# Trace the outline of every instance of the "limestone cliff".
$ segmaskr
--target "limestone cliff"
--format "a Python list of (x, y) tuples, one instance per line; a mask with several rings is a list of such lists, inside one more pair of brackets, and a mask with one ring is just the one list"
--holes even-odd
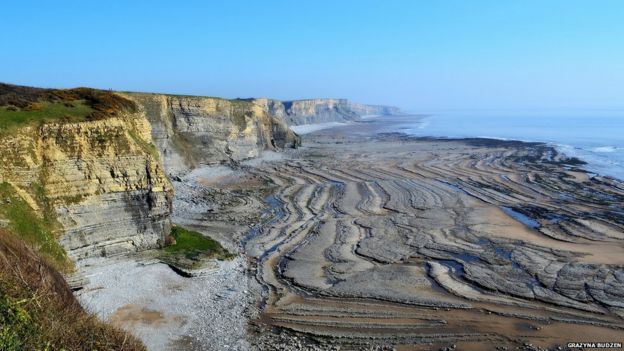
[[(38, 229), (29, 230), (35, 237), (29, 243), (42, 247), (57, 238), (70, 259), (75, 260), (93, 256), (104, 256), (144, 250), (161, 246), (170, 230), (173, 190), (166, 174), (180, 174), (199, 165), (238, 161), (258, 156), (262, 151), (298, 146), (301, 140), (282, 120), (249, 101), (151, 94), (123, 94), (87, 89), (58, 90), (0, 85), (0, 189), (6, 193), (6, 205), (0, 204), (0, 226), (7, 226), (19, 233), (21, 225), (14, 209), (18, 202), (28, 208), (28, 212), (43, 219), (39, 225), (48, 235), (38, 235)], [(49, 250), (57, 260), (62, 250), (53, 247)]]
[(124, 111), (112, 117), (73, 123), (59, 122), (25, 125), (0, 134), (0, 183), (7, 184), (37, 213), (44, 215), (48, 210), (54, 213), (61, 243), (70, 257), (75, 260), (91, 256), (103, 256), (154, 248), (162, 245), (165, 235), (169, 234), (172, 188), (159, 162), (157, 153), (152, 143), (150, 126), (141, 108), (136, 111)]
[(364, 115), (391, 115), (400, 113), (399, 109), (395, 107), (378, 105), (368, 105), (355, 103), (345, 99), (312, 99), (288, 101), (282, 101), (270, 99), (254, 99), (250, 100), (271, 114), (283, 119), (289, 125), (295, 125), (321, 123), (338, 121), (339, 122), (355, 120)]
[(349, 109), (354, 112), (360, 116), (373, 115), (396, 115), (401, 114), (401, 110), (398, 107), (382, 105), (370, 105), (352, 102), (348, 102)]
[(283, 121), (256, 104), (241, 100), (229, 100), (217, 98), (132, 93), (125, 95), (143, 107), (152, 126), (152, 137), (162, 157), (166, 169), (169, 174), (176, 175), (202, 165), (244, 160), (258, 156), (264, 150), (276, 150), (282, 148), (299, 146), (300, 138), (289, 129)]
[[(160, 246), (169, 232), (173, 190), (166, 174), (176, 176), (202, 165), (236, 162), (259, 156), (262, 151), (299, 146), (300, 138), (286, 125), (318, 122), (352, 120), (366, 114), (391, 114), (399, 111), (390, 107), (355, 104), (343, 99), (320, 99), (283, 102), (268, 99), (230, 100), (217, 98), (135, 93), (122, 94), (83, 88), (68, 90), (54, 90), (5, 85), (0, 86), (0, 143), (0, 184), (18, 197), (35, 213), (53, 222), (48, 231), (56, 233), (63, 248), (73, 260), (94, 256), (104, 256), (143, 250)], [(0, 210), (0, 226), (13, 223)]]

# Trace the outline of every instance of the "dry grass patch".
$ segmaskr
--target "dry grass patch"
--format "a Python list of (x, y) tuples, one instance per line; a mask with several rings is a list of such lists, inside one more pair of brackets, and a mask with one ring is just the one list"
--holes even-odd
[(13, 234), (0, 229), (0, 351), (35, 350), (145, 350), (144, 346), (134, 337), (101, 321), (94, 316), (85, 312), (78, 303), (61, 275), (49, 265), (33, 250)]

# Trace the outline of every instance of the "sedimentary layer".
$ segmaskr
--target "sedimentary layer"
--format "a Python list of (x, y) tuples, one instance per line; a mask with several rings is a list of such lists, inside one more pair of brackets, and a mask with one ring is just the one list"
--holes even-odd
[(38, 214), (55, 216), (54, 221), (59, 223), (60, 240), (70, 257), (74, 259), (139, 251), (161, 246), (169, 231), (172, 194), (172, 188), (159, 161), (157, 152), (152, 143), (150, 126), (143, 110), (121, 111), (113, 117), (98, 120), (70, 123), (61, 121), (41, 124), (30, 124), (0, 135), (0, 182), (7, 182)]
[(297, 147), (300, 142), (299, 137), (287, 127), (281, 118), (270, 113), (259, 106), (247, 101), (215, 98), (133, 93), (126, 95), (144, 107), (152, 127), (152, 137), (160, 152), (167, 172), (174, 175), (180, 174), (203, 165), (211, 165), (243, 160), (256, 157), (264, 150), (274, 150)]
[(252, 99), (251, 101), (260, 106), (271, 114), (283, 119), (289, 125), (311, 124), (329, 122), (342, 122), (355, 120), (364, 115), (388, 115), (399, 114), (400, 110), (396, 107), (379, 105), (369, 105), (352, 102), (346, 99), (313, 99), (286, 101), (282, 101), (270, 99)]
[(289, 161), (258, 168), (257, 173), (267, 176), (281, 187), (272, 202), (276, 218), (258, 228), (256, 236), (246, 243), (247, 252), (258, 261), (257, 278), (268, 291), (262, 317), (257, 324), (261, 336), (257, 347), (269, 350), (278, 338), (276, 331), (309, 339), (309, 344), (346, 345), (357, 348), (380, 346), (433, 349), (458, 344), (462, 348), (487, 349), (522, 346), (524, 342), (551, 348), (571, 340), (618, 339), (624, 328), (624, 184), (611, 178), (592, 176), (577, 168), (579, 161), (567, 158), (546, 145), (484, 140), (447, 141), (437, 140), (416, 140), (392, 135), (365, 141), (338, 133), (308, 138), (309, 144)]

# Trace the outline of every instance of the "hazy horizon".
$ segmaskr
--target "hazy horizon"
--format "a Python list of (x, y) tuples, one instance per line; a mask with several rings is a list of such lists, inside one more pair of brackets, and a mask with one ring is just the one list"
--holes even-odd
[(131, 2), (113, 1), (101, 4), (67, 1), (48, 3), (24, 1), (4, 6), (6, 17), (0, 25), (6, 54), (0, 57), (0, 81), (15, 84), (61, 88), (83, 86), (119, 90), (214, 96), (230, 98), (267, 97), (285, 100), (324, 97), (344, 98), (363, 103), (394, 105), (413, 112), (461, 109), (622, 109), (624, 90), (624, 24), (620, 19), (624, 3), (617, 1), (532, 1), (514, 2), (478, 1), (466, 2), (360, 1), (297, 3), (282, 1), (251, 2), (241, 1), (211, 4), (200, 2)]

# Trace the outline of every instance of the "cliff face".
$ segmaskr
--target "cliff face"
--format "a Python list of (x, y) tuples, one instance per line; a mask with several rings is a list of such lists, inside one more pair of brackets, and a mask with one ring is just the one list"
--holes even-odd
[[(43, 242), (56, 235), (71, 259), (111, 255), (160, 247), (170, 230), (173, 190), (166, 174), (177, 176), (201, 165), (235, 162), (259, 156), (262, 151), (299, 146), (300, 138), (286, 125), (352, 120), (366, 114), (386, 114), (399, 112), (390, 107), (355, 104), (343, 99), (318, 99), (284, 102), (266, 99), (244, 100), (134, 93), (120, 94), (89, 89), (55, 90), (2, 85), (0, 91), (0, 112), (8, 122), (0, 125), (0, 190), (17, 195), (31, 212), (41, 215), (47, 233)], [(8, 218), (0, 205), (0, 225), (17, 229), (16, 217)], [(61, 108), (64, 112), (53, 116), (47, 115)]]
[(371, 105), (349, 102), (348, 105), (350, 110), (354, 112), (360, 116), (371, 115), (396, 115), (401, 114), (401, 110), (398, 107), (382, 105)]
[(283, 119), (289, 125), (313, 124), (318, 123), (351, 121), (365, 115), (389, 115), (401, 113), (398, 108), (389, 106), (373, 105), (368, 105), (351, 102), (345, 99), (314, 99), (287, 101), (282, 101), (270, 99), (252, 99), (253, 102), (271, 114)]
[(0, 303), (2, 315), (0, 317), (0, 350), (110, 350), (143, 351), (146, 349), (138, 339), (102, 321), (82, 308), (62, 275), (44, 258), (12, 233), (0, 228)]
[(150, 126), (140, 108), (138, 112), (126, 113), (115, 118), (73, 123), (48, 123), (38, 126), (28, 125), (0, 136), (0, 183), (8, 183), (19, 196), (37, 213), (53, 212), (60, 234), (60, 241), (71, 259), (110, 255), (153, 248), (162, 245), (165, 235), (169, 234), (172, 188), (158, 160), (158, 156), (151, 142)]
[[(273, 116), (261, 107), (248, 101), (149, 94), (118, 94), (87, 89), (51, 90), (6, 85), (0, 92), (0, 110), (3, 118), (29, 114), (33, 107), (39, 111), (28, 116), (45, 115), (42, 121), (17, 121), (11, 125), (0, 123), (0, 190), (15, 195), (13, 204), (0, 205), (0, 226), (7, 226), (20, 234), (19, 220), (13, 208), (17, 202), (29, 212), (41, 218), (39, 225), (47, 234), (30, 240), (31, 244), (43, 246), (56, 237), (71, 260), (95, 256), (105, 256), (144, 250), (161, 246), (170, 231), (173, 191), (165, 173), (177, 175), (200, 165), (244, 160), (258, 156), (262, 151), (299, 146), (300, 140), (279, 117)], [(76, 109), (67, 105), (76, 104), (88, 103), (92, 111), (91, 115), (48, 118), (46, 106), (65, 109), (70, 113)], [(59, 250), (52, 247), (49, 251), (60, 260)], [(22, 229), (31, 234), (38, 231)]]
[(261, 107), (248, 101), (219, 99), (220, 98), (176, 96), (155, 94), (140, 94), (134, 93), (126, 95), (143, 107), (152, 126), (152, 137), (162, 157), (168, 173), (174, 175), (183, 173), (200, 165), (213, 164), (248, 159), (258, 156), (262, 150), (273, 150), (288, 147), (297, 147), (301, 141), (279, 117), (273, 115)]

